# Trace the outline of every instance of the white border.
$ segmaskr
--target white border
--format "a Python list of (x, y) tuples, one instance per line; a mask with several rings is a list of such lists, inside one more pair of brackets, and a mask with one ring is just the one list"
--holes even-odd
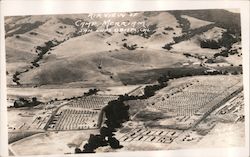
[[(100, 13), (103, 12), (117, 12), (140, 11), (172, 10), (202, 9), (210, 9), (241, 8), (241, 15), (243, 58), (243, 70), (244, 76), (243, 81), (244, 85), (245, 111), (246, 118), (245, 127), (246, 144), (245, 147), (237, 148), (209, 149), (197, 149), (179, 150), (136, 152), (103, 153), (95, 154), (89, 154), (73, 155), (76, 156), (94, 156), (98, 157), (117, 156), (123, 157), (132, 156), (136, 156), (150, 157), (154, 156), (159, 157), (167, 156), (176, 157), (219, 157), (245, 157), (249, 156), (249, 51), (249, 1), (173, 1), (153, 0), (155, 1), (143, 0), (134, 1), (130, 0), (110, 1), (88, 1), (70, 0), (66, 1), (58, 0), (39, 0), (41, 1), (29, 0), (24, 1), (18, 0), (11, 0), (7, 1), (2, 1), (1, 12), (1, 34), (4, 34), (3, 16), (25, 15), (59, 14), (91, 13), (96, 12)], [(5, 51), (4, 36), (1, 35), (1, 87), (1, 113), (0, 148), (0, 156), (7, 156), (8, 152), (7, 136), (7, 112), (5, 104), (6, 104), (6, 92), (5, 60)], [(71, 154), (66, 156), (72, 156)], [(62, 155), (57, 156), (61, 157)]]

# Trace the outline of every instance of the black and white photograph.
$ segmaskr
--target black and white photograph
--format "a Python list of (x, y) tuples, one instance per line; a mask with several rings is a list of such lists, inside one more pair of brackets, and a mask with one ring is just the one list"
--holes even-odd
[(187, 150), (192, 149), (246, 147), (245, 112), (246, 104), (244, 96), (243, 69), (241, 13), (240, 8), (222, 9), (149, 10), (139, 11), (117, 12), (78, 13), (72, 14), (16, 15), (4, 17), (6, 76), (8, 151), (10, 156), (45, 155), (56, 155), (117, 152)]

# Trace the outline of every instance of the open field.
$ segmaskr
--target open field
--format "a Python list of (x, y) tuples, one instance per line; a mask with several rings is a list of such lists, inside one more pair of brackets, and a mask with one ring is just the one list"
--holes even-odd
[(204, 71), (208, 69), (205, 67), (201, 67), (196, 65), (196, 66), (185, 67), (181, 66), (173, 68), (163, 68), (147, 70), (139, 71), (134, 71), (127, 73), (119, 73), (119, 76), (121, 80), (124, 84), (131, 84), (133, 85), (138, 84), (142, 84), (153, 83), (162, 75), (168, 75), (171, 77), (177, 78), (180, 77), (190, 75), (200, 75), (204, 74)]
[[(62, 100), (62, 99), (75, 97), (82, 96), (90, 89), (92, 89), (91, 87), (89, 88), (55, 88), (57, 87), (44, 88), (40, 87), (36, 88), (31, 88), (25, 87), (27, 88), (20, 88), (10, 87), (7, 89), (8, 95), (9, 106), (13, 106), (13, 101), (21, 97), (25, 98), (36, 97), (39, 101), (46, 102), (51, 100), (55, 100), (56, 97), (58, 100)], [(128, 85), (126, 86), (121, 86), (103, 87), (99, 87), (98, 95), (122, 95), (131, 91), (135, 89), (141, 85)]]
[[(79, 147), (88, 140), (90, 134), (94, 134), (99, 131), (97, 130), (87, 130), (83, 131), (72, 131), (52, 132), (42, 133), (31, 136), (18, 141), (11, 144), (10, 146), (11, 150), (13, 150), (14, 154), (23, 155), (34, 155), (34, 153), (38, 155), (51, 154), (73, 153), (75, 148), (75, 147)], [(28, 147), (32, 147), (32, 149), (25, 149)]]
[(33, 128), (31, 127), (33, 124), (35, 120), (35, 116), (36, 117), (40, 115), (44, 115), (43, 114), (40, 109), (37, 109), (27, 108), (25, 109), (9, 109), (8, 113), (8, 126), (9, 130), (13, 130), (13, 131), (17, 130), (21, 131), (22, 130), (27, 130), (32, 129), (30, 130), (37, 129), (39, 128)]
[(76, 88), (72, 89), (68, 88), (61, 89), (52, 88), (48, 89), (44, 88), (9, 88), (7, 89), (8, 95), (8, 99), (12, 100), (11, 99), (15, 100), (21, 97), (28, 98), (32, 97), (36, 97), (39, 101), (48, 102), (46, 101), (54, 100), (56, 97), (59, 101), (61, 99), (74, 97), (75, 96), (81, 96), (90, 89), (86, 88)]

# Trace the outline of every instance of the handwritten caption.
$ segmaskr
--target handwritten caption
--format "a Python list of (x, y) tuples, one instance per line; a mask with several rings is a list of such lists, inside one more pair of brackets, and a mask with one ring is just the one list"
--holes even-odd
[(148, 27), (147, 26), (145, 19), (140, 19), (135, 17), (138, 17), (139, 13), (95, 13), (93, 14), (88, 14), (86, 19), (80, 19), (76, 20), (74, 24), (77, 28), (77, 33), (81, 33), (98, 32), (108, 32), (113, 33), (111, 32), (118, 33), (124, 32), (129, 33), (137, 33), (139, 32), (146, 33), (150, 31)]

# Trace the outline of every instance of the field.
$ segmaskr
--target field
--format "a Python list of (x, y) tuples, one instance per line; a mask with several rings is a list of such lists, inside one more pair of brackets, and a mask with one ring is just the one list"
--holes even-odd
[(88, 91), (88, 88), (72, 88), (74, 89), (66, 88), (59, 88), (61, 89), (53, 88), (9, 88), (7, 89), (9, 101), (14, 100), (15, 100), (18, 98), (22, 97), (26, 98), (35, 97), (40, 101), (45, 102), (47, 102), (56, 98), (59, 100), (61, 99), (74, 97), (75, 96), (81, 96), (86, 92)]
[(52, 117), (48, 124), (47, 123), (46, 129), (51, 130), (55, 130), (59, 131), (64, 130), (76, 130), (97, 129), (99, 124), (99, 116), (102, 108), (106, 106), (107, 105), (109, 101), (114, 100), (118, 98), (117, 96), (87, 96), (73, 100), (69, 102), (65, 105), (57, 109), (56, 113)]
[(226, 81), (222, 82), (223, 78), (223, 77), (219, 78), (222, 80), (218, 80), (215, 76), (215, 78), (206, 78), (206, 80), (198, 80), (200, 79), (189, 81), (187, 79), (187, 83), (179, 85), (179, 86), (174, 88), (167, 92), (162, 95), (157, 95), (152, 103), (152, 107), (156, 107), (158, 109), (162, 110), (166, 110), (169, 114), (182, 115), (192, 115), (198, 111), (198, 109), (202, 108), (221, 94), (225, 97), (224, 91), (229, 90), (229, 86), (230, 87), (238, 83), (238, 82), (234, 80)]
[(168, 75), (175, 78), (191, 75), (200, 75), (204, 74), (204, 71), (208, 69), (205, 67), (195, 66), (191, 66), (193, 65), (185, 67), (181, 66), (173, 68), (163, 68), (147, 70), (139, 71), (134, 71), (127, 73), (120, 73), (119, 76), (121, 80), (124, 84), (133, 84), (131, 85), (140, 84), (146, 84), (153, 83), (162, 75)]
[[(82, 131), (72, 131), (52, 132), (42, 133), (28, 137), (18, 141), (11, 144), (10, 143), (10, 147), (14, 154), (23, 155), (34, 155), (35, 152), (37, 155), (52, 154), (62, 154), (62, 150), (64, 154), (75, 152), (74, 151), (75, 147), (79, 147), (83, 145), (88, 139), (90, 134), (95, 134), (99, 130), (85, 130), (84, 132)], [(31, 147), (33, 149), (26, 149), (27, 147)], [(25, 149), (27, 151), (22, 151)]]
[[(39, 101), (46, 102), (57, 99), (60, 100), (74, 97), (83, 96), (89, 89), (93, 89), (91, 87), (89, 88), (66, 88), (68, 87), (63, 88), (59, 88), (51, 86), (49, 88), (45, 88), (41, 87), (37, 88), (30, 88), (28, 87), (24, 88), (20, 88), (10, 87), (7, 89), (9, 106), (13, 106), (13, 101), (21, 97), (25, 98), (36, 97)], [(119, 86), (105, 87), (101, 87), (97, 88), (99, 89), (98, 94), (101, 95), (122, 95), (131, 91), (135, 89), (140, 85), (129, 85), (125, 86)]]
[(61, 109), (60, 111), (59, 109), (59, 114), (56, 115), (48, 127), (52, 129), (53, 130), (77, 130), (88, 129), (97, 128), (98, 113), (100, 112), (96, 111), (88, 110), (83, 110), (65, 109)]
[[(44, 112), (39, 109), (24, 109), (20, 110), (16, 109), (9, 109), (9, 111), (7, 111), (11, 114), (8, 114), (8, 129), (14, 131), (19, 130), (17, 131), (26, 130), (32, 130), (43, 129), (38, 126), (42, 125), (42, 117), (46, 118), (47, 115), (49, 115), (49, 113), (44, 114), (42, 113)], [(41, 117), (40, 120), (41, 118), (40, 122), (36, 121), (37, 119), (37, 117)]]

